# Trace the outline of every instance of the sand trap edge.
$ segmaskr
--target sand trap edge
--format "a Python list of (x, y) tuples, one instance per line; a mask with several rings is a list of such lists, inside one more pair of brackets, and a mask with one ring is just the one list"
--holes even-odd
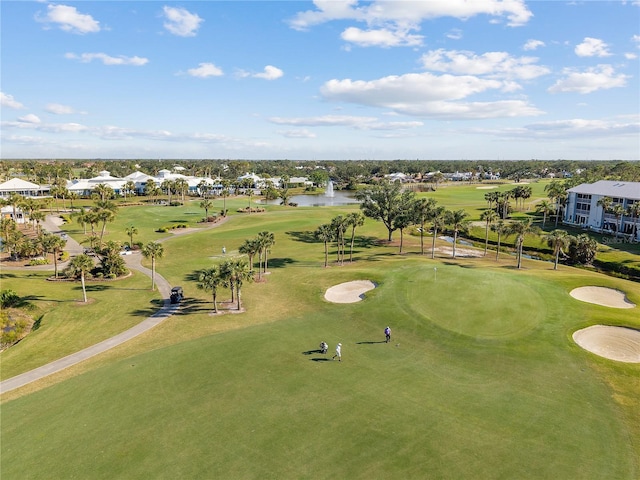
[(354, 303), (360, 301), (364, 298), (364, 293), (377, 287), (377, 284), (369, 280), (359, 280), (355, 281), (347, 282), (335, 285), (327, 289), (324, 296), (325, 300), (334, 303)]
[(640, 363), (640, 331), (629, 327), (600, 325), (594, 325), (575, 331), (572, 336), (574, 342), (583, 349), (601, 357), (611, 360), (629, 363)]
[(607, 287), (591, 286), (585, 286), (581, 287), (578, 287), (569, 292), (570, 296), (577, 300), (585, 302), (613, 308), (620, 308), (622, 309), (635, 308), (637, 305), (627, 299), (625, 292), (619, 290)]

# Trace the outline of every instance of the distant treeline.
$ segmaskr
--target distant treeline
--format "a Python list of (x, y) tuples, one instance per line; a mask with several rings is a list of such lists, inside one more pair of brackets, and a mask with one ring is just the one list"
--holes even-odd
[(104, 169), (116, 177), (123, 177), (137, 170), (153, 175), (162, 169), (173, 170), (176, 165), (185, 169), (181, 172), (187, 175), (224, 178), (234, 180), (239, 176), (251, 172), (269, 177), (287, 175), (291, 177), (307, 175), (316, 168), (322, 168), (329, 172), (331, 179), (343, 184), (360, 183), (375, 177), (397, 172), (414, 175), (432, 172), (453, 173), (458, 172), (499, 173), (501, 178), (513, 179), (542, 177), (571, 178), (579, 183), (605, 179), (627, 181), (640, 181), (640, 161), (532, 160), (509, 161), (499, 160), (387, 160), (304, 161), (290, 160), (229, 160), (225, 159), (207, 160), (169, 159), (159, 160), (140, 159), (119, 160), (63, 160), (34, 159), (30, 160), (0, 160), (0, 174), (4, 180), (15, 175), (37, 183), (52, 183), (57, 179), (91, 178)]

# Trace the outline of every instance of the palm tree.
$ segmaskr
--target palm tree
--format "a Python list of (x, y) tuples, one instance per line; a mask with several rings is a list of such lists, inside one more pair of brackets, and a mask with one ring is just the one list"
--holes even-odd
[(46, 216), (46, 214), (42, 211), (36, 211), (31, 214), (31, 219), (34, 223), (35, 221), (37, 233), (41, 233), (41, 222), (45, 220)]
[(243, 244), (240, 245), (239, 250), (238, 250), (240, 254), (247, 255), (249, 259), (249, 265), (251, 270), (253, 270), (255, 254), (260, 251), (260, 247), (258, 239), (246, 239)]
[(270, 252), (270, 248), (275, 244), (275, 237), (273, 232), (263, 231), (258, 234), (258, 243), (263, 254), (264, 260), (264, 273), (268, 272), (267, 271), (268, 265), (268, 253)]
[(334, 231), (330, 224), (323, 224), (318, 227), (314, 233), (314, 237), (320, 241), (324, 242), (325, 258), (324, 267), (328, 267), (328, 244), (333, 240), (334, 236)]
[(155, 290), (155, 263), (156, 259), (162, 258), (164, 252), (164, 248), (160, 243), (156, 242), (150, 242), (144, 246), (142, 250), (142, 254), (146, 259), (151, 258), (152, 266), (152, 291)]
[[(226, 206), (226, 199), (230, 194), (230, 192), (228, 188), (223, 188), (223, 189), (220, 193), (220, 194), (223, 198), (223, 216), (227, 217), (226, 216), (227, 211)], [(224, 181), (227, 183), (228, 183), (228, 181)]]
[(175, 180), (174, 184), (177, 192), (180, 192), (181, 196), (181, 200), (184, 205), (185, 199), (185, 192), (188, 191), (189, 187), (187, 180), (183, 178), (179, 178)]
[(289, 200), (291, 196), (289, 189), (285, 187), (280, 191), (279, 196), (281, 200), (281, 205), (285, 206), (289, 204)]
[(365, 217), (359, 212), (352, 212), (346, 215), (346, 224), (351, 227), (350, 253), (350, 262), (353, 262), (353, 252), (355, 236), (355, 229), (359, 226), (364, 226)]
[(114, 195), (113, 189), (109, 185), (103, 184), (99, 184), (93, 189), (93, 193), (97, 194), (100, 201), (106, 201), (111, 199)]
[(117, 206), (114, 202), (107, 200), (98, 200), (93, 208), (94, 212), (98, 221), (102, 222), (100, 237), (100, 244), (102, 244), (107, 222), (111, 222), (115, 219), (115, 215), (117, 211)]
[(499, 198), (499, 192), (495, 191), (491, 192), (487, 192), (484, 196), (485, 200), (487, 201), (489, 205), (488, 208), (490, 209), (494, 209), (493, 205), (495, 202), (496, 206)]
[(212, 298), (214, 309), (214, 313), (218, 313), (217, 304), (217, 289), (225, 283), (219, 266), (213, 266), (200, 272), (198, 278), (199, 283), (197, 284), (197, 288), (206, 291), (212, 291)]
[(517, 260), (517, 268), (520, 269), (524, 242), (526, 235), (533, 234), (538, 234), (539, 229), (533, 226), (533, 219), (529, 218), (522, 221), (516, 221), (511, 224), (508, 233), (516, 235), (516, 238), (514, 246), (516, 248)]
[(569, 246), (571, 242), (571, 237), (566, 230), (556, 229), (551, 232), (543, 237), (543, 238), (547, 243), (548, 246), (553, 248), (555, 258), (554, 265), (554, 270), (557, 270), (559, 258), (559, 256), (563, 248), (565, 248)]
[(130, 180), (126, 182), (124, 186), (125, 198), (126, 200), (126, 194), (134, 194), (136, 191), (136, 183), (131, 180)]
[(69, 191), (67, 197), (70, 201), (70, 207), (73, 212), (74, 206), (73, 204), (74, 200), (79, 200), (79, 196), (78, 193), (71, 191)]
[(555, 227), (558, 223), (560, 209), (563, 204), (566, 197), (566, 186), (561, 182), (555, 180), (545, 186), (545, 190), (548, 194), (549, 198), (553, 200), (555, 204)]
[(611, 211), (614, 215), (616, 219), (616, 237), (621, 232), (622, 228), (622, 219), (625, 213), (626, 213), (626, 209), (619, 203), (616, 204), (616, 205), (612, 207)]
[(554, 206), (547, 200), (541, 200), (536, 207), (536, 212), (544, 214), (543, 215), (543, 221), (542, 228), (544, 228), (546, 223), (547, 216), (552, 213), (554, 212)]
[(209, 199), (206, 198), (200, 202), (199, 206), (205, 210), (205, 222), (208, 222), (209, 217), (208, 212), (213, 206), (213, 202)]
[(602, 197), (597, 201), (597, 205), (601, 207), (603, 211), (602, 216), (602, 221), (601, 228), (604, 228), (605, 213), (609, 212), (613, 203), (613, 199), (611, 197), (605, 196), (603, 197)]
[(433, 209), (429, 216), (429, 220), (432, 225), (433, 231), (432, 247), (431, 258), (434, 259), (435, 257), (435, 247), (437, 235), (438, 230), (440, 230), (444, 228), (446, 224), (446, 210), (442, 205)]
[(484, 256), (486, 256), (488, 248), (488, 234), (490, 226), (492, 223), (499, 219), (499, 215), (493, 210), (489, 209), (481, 214), (480, 219), (481, 220), (485, 221), (485, 245)]
[(175, 182), (173, 180), (167, 179), (161, 183), (160, 188), (165, 191), (168, 197), (168, 203), (171, 204), (172, 202), (172, 194), (174, 190), (175, 186)]
[(229, 282), (234, 285), (236, 290), (237, 310), (241, 310), (241, 290), (244, 283), (252, 281), (253, 277), (252, 273), (245, 258), (238, 258), (227, 261), (221, 270), (225, 272)]
[(628, 207), (627, 214), (632, 217), (633, 233), (633, 239), (637, 239), (637, 233), (638, 229), (637, 220), (640, 216), (640, 201), (636, 201)]
[(501, 240), (501, 236), (508, 233), (509, 228), (508, 224), (501, 219), (499, 219), (495, 224), (491, 226), (492, 231), (494, 231), (497, 235), (496, 261), (499, 261), (499, 256)]
[(83, 300), (85, 304), (87, 300), (85, 282), (85, 277), (86, 273), (90, 271), (94, 266), (94, 262), (88, 255), (82, 254), (76, 256), (72, 258), (66, 270), (68, 276), (76, 277), (80, 276), (83, 294)]
[(469, 214), (462, 209), (455, 211), (446, 211), (446, 223), (452, 227), (454, 233), (452, 251), (452, 257), (455, 258), (456, 256), (456, 245), (457, 241), (458, 233), (465, 230), (467, 226), (465, 219)]
[(346, 218), (342, 215), (338, 215), (331, 220), (331, 226), (334, 231), (334, 238), (337, 244), (337, 261), (343, 265), (344, 261), (344, 236), (347, 226)]
[(12, 208), (13, 212), (13, 217), (14, 221), (17, 221), (17, 210), (18, 206), (22, 204), (24, 197), (14, 192), (11, 192), (8, 197), (7, 200), (8, 206), (9, 204)]
[(138, 230), (135, 226), (131, 225), (125, 229), (126, 234), (128, 235), (130, 240), (129, 245), (130, 248), (133, 249), (133, 235), (138, 234)]
[(419, 225), (421, 254), (424, 255), (424, 235), (425, 225), (429, 218), (429, 216), (435, 207), (436, 201), (432, 198), (420, 198), (414, 202), (413, 209), (414, 221)]
[(67, 242), (66, 240), (59, 236), (53, 234), (47, 233), (42, 236), (42, 245), (45, 252), (53, 254), (54, 264), (54, 277), (57, 278), (58, 276), (58, 269), (57, 262), (59, 253), (63, 250)]

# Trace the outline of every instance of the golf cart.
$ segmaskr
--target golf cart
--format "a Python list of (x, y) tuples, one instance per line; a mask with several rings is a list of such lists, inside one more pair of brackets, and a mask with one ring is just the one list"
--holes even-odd
[(179, 304), (183, 297), (183, 291), (182, 287), (178, 286), (172, 288), (170, 298), (171, 304)]

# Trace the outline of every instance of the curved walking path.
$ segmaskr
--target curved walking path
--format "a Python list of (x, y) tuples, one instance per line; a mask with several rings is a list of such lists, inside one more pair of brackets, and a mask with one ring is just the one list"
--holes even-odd
[[(96, 344), (32, 370), (0, 382), (0, 395), (65, 369), (106, 351), (128, 341), (137, 336), (153, 328), (169, 317), (179, 308), (178, 304), (170, 304), (170, 298), (171, 286), (167, 280), (156, 272), (155, 277), (155, 283), (165, 302), (160, 310), (133, 327), (121, 333)], [(134, 269), (150, 277), (152, 273), (151, 269), (141, 266), (141, 255), (138, 251), (130, 255), (124, 256), (125, 262), (129, 268)], [(67, 241), (68, 250), (72, 256), (83, 252), (83, 248), (74, 240), (69, 237)], [(52, 228), (54, 233), (60, 233), (58, 226), (48, 217), (49, 222), (45, 223), (45, 228)], [(216, 227), (227, 221), (228, 216), (222, 220), (204, 228), (196, 229), (200, 231)], [(168, 237), (159, 241), (165, 241), (172, 237)]]

